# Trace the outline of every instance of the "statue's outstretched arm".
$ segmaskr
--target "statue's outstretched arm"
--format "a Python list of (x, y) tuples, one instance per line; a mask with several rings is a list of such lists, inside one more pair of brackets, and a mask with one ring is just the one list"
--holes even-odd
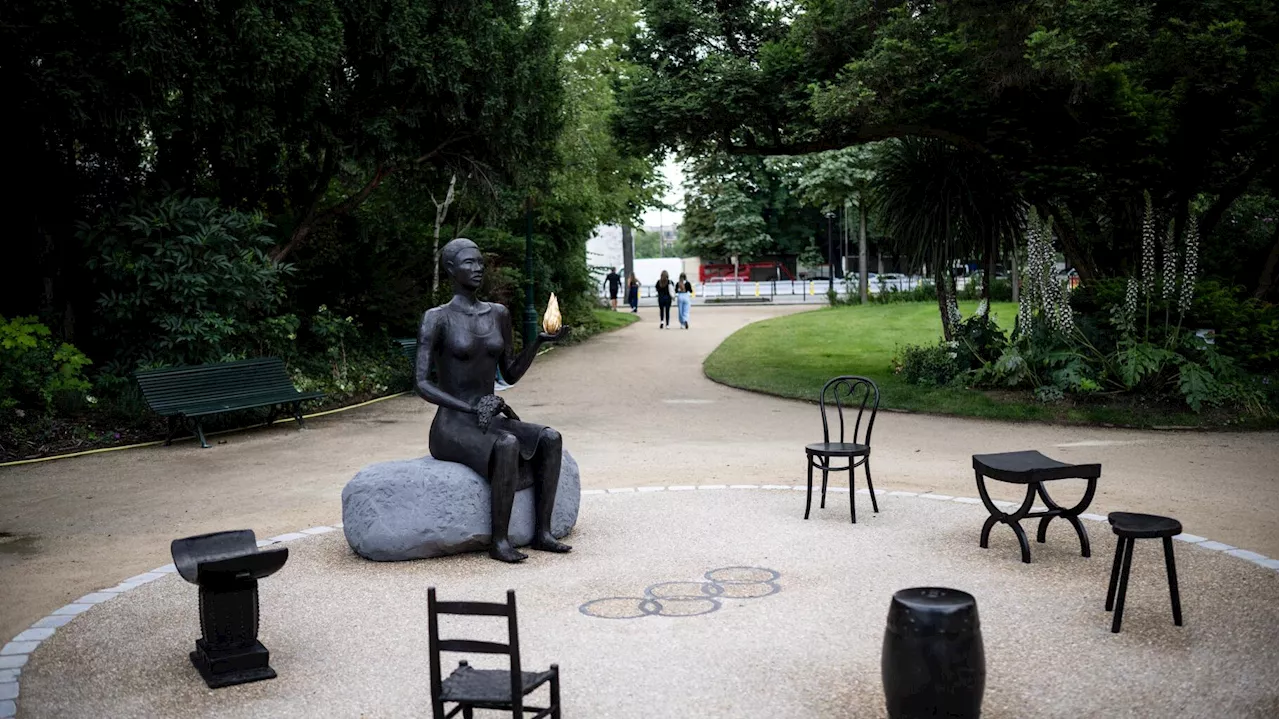
[(530, 367), (536, 355), (542, 340), (541, 336), (536, 340), (523, 348), (519, 355), (513, 355), (513, 331), (510, 313), (504, 306), (499, 305), (494, 308), (498, 313), (498, 323), (503, 339), (503, 351), (499, 357), (499, 371), (506, 382), (513, 385), (517, 383)]
[(444, 391), (428, 380), (433, 356), (433, 350), (439, 338), (440, 325), (437, 313), (429, 311), (425, 314), (419, 330), (415, 378), (415, 389), (418, 395), (425, 400), (441, 407), (474, 414), (477, 410), (465, 402)]

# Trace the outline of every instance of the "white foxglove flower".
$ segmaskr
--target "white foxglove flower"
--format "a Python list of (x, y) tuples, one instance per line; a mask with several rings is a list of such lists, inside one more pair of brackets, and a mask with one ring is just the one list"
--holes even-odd
[(1198, 224), (1198, 218), (1189, 216), (1184, 245), (1183, 269), (1178, 300), (1178, 309), (1181, 314), (1185, 314), (1191, 307), (1194, 291), (1196, 274), (1198, 270), (1199, 235)]

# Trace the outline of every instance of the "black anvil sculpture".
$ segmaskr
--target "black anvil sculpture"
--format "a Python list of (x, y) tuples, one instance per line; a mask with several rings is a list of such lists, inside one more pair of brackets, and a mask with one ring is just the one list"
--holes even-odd
[(258, 580), (274, 573), (284, 565), (288, 557), (288, 548), (280, 547), (259, 551), (253, 530), (235, 530), (201, 535), (174, 540), (170, 546), (177, 572), (186, 580), (199, 586), (199, 606), (202, 637), (196, 641), (196, 649), (189, 658), (211, 689), (277, 677), (276, 672), (268, 665), (269, 652), (258, 639)]

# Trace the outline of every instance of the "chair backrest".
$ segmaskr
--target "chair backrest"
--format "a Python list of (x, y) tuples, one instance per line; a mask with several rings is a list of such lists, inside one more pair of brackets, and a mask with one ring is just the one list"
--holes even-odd
[[(852, 430), (849, 436), (848, 442), (870, 445), (872, 431), (880, 399), (877, 385), (869, 378), (858, 376), (840, 376), (827, 381), (820, 394), (819, 403), (822, 416), (824, 442), (832, 442), (830, 424), (828, 418), (828, 409), (834, 405), (837, 423), (836, 442), (846, 442), (846, 428), (851, 426)], [(857, 411), (852, 423), (848, 422), (845, 417), (846, 409), (852, 414), (856, 404)], [(863, 417), (869, 408), (869, 416)]]
[[(428, 587), (430, 673), (432, 698), (437, 703), (442, 690), (441, 652), (507, 654), (510, 658), (511, 690), (513, 716), (522, 717), (523, 683), (518, 642), (517, 614), (514, 590), (507, 590), (507, 603), (498, 603), (463, 601), (444, 602), (437, 600), (435, 587)], [(438, 618), (440, 614), (472, 616), (498, 616), (508, 618), (508, 643), (461, 639), (440, 639)]]

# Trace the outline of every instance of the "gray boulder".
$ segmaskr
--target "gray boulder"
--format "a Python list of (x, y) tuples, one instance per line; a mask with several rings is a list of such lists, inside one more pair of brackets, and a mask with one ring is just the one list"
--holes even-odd
[[(343, 529), (348, 543), (358, 555), (378, 562), (426, 558), (487, 549), (491, 539), (490, 484), (467, 466), (427, 456), (419, 459), (384, 462), (367, 466), (348, 482), (342, 493)], [(580, 500), (579, 468), (568, 452), (564, 452), (552, 523), (552, 534), (558, 538), (566, 536), (576, 523)], [(516, 493), (509, 529), (510, 539), (515, 546), (525, 546), (532, 542), (535, 515), (532, 487)]]

